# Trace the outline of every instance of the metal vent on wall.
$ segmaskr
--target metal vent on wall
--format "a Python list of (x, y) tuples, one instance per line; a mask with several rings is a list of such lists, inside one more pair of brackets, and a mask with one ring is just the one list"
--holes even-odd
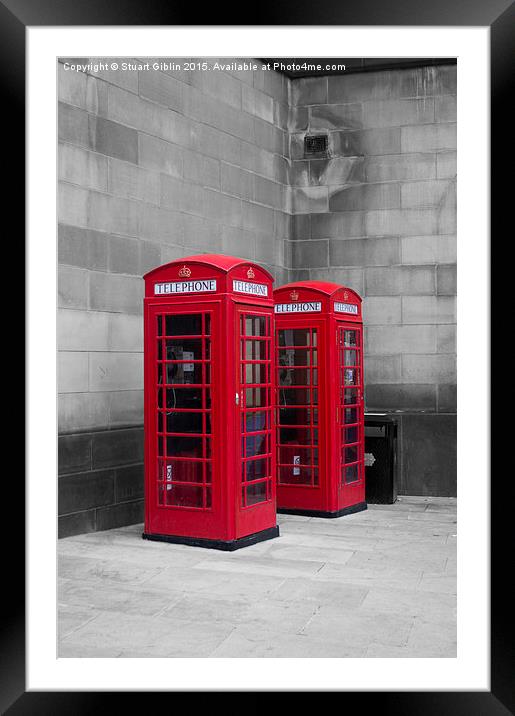
[(322, 135), (306, 135), (304, 138), (304, 151), (305, 155), (322, 154), (326, 154), (328, 145), (328, 138), (326, 134)]

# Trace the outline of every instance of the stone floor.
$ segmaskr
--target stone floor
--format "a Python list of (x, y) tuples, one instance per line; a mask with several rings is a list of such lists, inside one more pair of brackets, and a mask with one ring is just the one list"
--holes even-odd
[(395, 505), (370, 505), (367, 511), (333, 520), (279, 515), (281, 537), (231, 553), (141, 540), (142, 524), (59, 540), (59, 657), (456, 657), (456, 500), (449, 498), (402, 497)]

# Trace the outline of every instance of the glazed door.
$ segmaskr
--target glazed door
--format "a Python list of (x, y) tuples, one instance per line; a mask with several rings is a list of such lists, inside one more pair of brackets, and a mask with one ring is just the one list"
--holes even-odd
[(146, 429), (149, 433), (148, 449), (147, 488), (150, 528), (155, 533), (174, 534), (175, 527), (181, 535), (191, 531), (192, 535), (209, 537), (220, 528), (219, 488), (213, 443), (217, 438), (213, 431), (217, 410), (216, 382), (213, 378), (218, 365), (218, 352), (219, 311), (216, 305), (200, 304), (198, 308), (175, 308), (154, 306), (149, 309), (148, 340), (153, 349), (149, 351), (146, 367)]
[(337, 350), (339, 390), (338, 425), (340, 488), (340, 508), (353, 501), (357, 490), (362, 490), (364, 485), (364, 399), (363, 374), (362, 327), (355, 324), (338, 322), (337, 327)]
[(271, 310), (249, 306), (238, 309), (237, 383), (238, 387), (237, 400), (239, 405), (238, 428), (240, 450), (241, 480), (237, 496), (237, 537), (263, 530), (262, 519), (268, 519), (275, 509), (275, 489), (273, 485), (275, 437), (273, 433), (273, 388), (272, 359), (273, 343)]
[(309, 328), (301, 320), (277, 329), (277, 468), (278, 506), (284, 508), (292, 507), (310, 509), (326, 509), (319, 487), (324, 478), (322, 468), (324, 449), (319, 445), (321, 408), (320, 373), (320, 351), (322, 340), (322, 322), (310, 322)]

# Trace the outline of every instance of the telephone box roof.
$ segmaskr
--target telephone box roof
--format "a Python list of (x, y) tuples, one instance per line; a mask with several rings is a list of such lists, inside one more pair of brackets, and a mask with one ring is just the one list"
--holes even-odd
[(359, 295), (354, 290), (340, 284), (331, 282), (312, 280), (302, 281), (288, 283), (275, 289), (274, 293), (284, 290), (293, 289), (301, 289), (301, 288), (313, 290), (324, 294), (330, 296), (342, 289), (349, 290), (359, 298)]
[(144, 275), (145, 279), (151, 276), (154, 272), (160, 271), (170, 266), (187, 263), (191, 263), (202, 264), (212, 266), (227, 273), (234, 268), (241, 265), (250, 265), (257, 266), (273, 281), (272, 275), (262, 266), (250, 260), (232, 256), (220, 254), (199, 254), (197, 255), (186, 256), (167, 263), (153, 269)]

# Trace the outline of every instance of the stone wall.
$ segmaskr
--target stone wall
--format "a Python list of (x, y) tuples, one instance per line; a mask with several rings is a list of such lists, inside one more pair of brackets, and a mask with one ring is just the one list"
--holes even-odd
[[(353, 286), (365, 299), (367, 409), (398, 413), (401, 430), (401, 493), (455, 495), (455, 173), (456, 67), (448, 66), (290, 80), (274, 72), (114, 70), (69, 71), (64, 62), (88, 63), (87, 59), (62, 60), (58, 64), (59, 98), (59, 222), (58, 231), (59, 293), (59, 506), (61, 535), (107, 528), (142, 520), (143, 500), (142, 428), (143, 412), (142, 275), (152, 267), (191, 253), (221, 252), (253, 259), (270, 269), (279, 284), (301, 278), (327, 278)], [(304, 134), (328, 134), (329, 156), (304, 157)]]
[[(293, 227), (288, 254), (292, 277), (330, 280), (349, 285), (364, 297), (366, 406), (368, 411), (397, 412), (400, 426), (400, 493), (455, 495), (456, 331), (456, 66), (439, 66), (295, 80), (291, 86), (290, 143)], [(327, 135), (327, 154), (305, 154), (305, 135)]]
[(203, 252), (235, 254), (261, 263), (274, 274), (279, 285), (288, 279), (283, 253), (290, 226), (287, 149), (288, 79), (274, 72), (113, 70), (102, 67), (108, 60), (89, 60), (100, 67), (78, 72), (65, 69), (65, 63), (88, 64), (88, 59), (71, 59), (58, 62), (59, 188), (58, 238), (59, 422), (59, 506), (61, 535), (104, 528), (142, 520), (143, 327), (142, 322), (143, 274), (151, 268), (184, 255)]

